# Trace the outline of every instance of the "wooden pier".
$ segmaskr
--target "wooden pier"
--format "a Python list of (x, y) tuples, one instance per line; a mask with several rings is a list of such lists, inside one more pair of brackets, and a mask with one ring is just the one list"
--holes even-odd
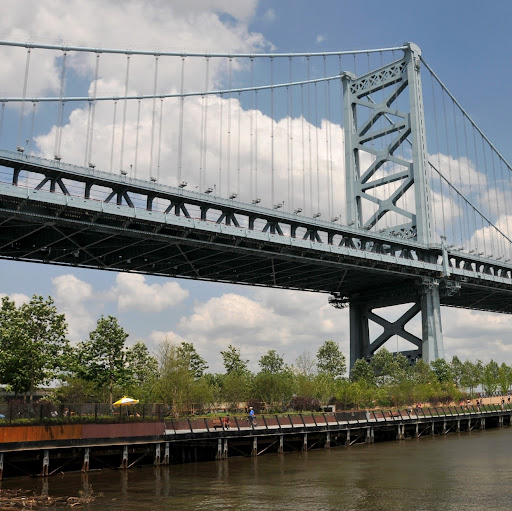
[(250, 423), (247, 416), (230, 416), (228, 421), (210, 417), (198, 419), (166, 419), (162, 421), (118, 424), (67, 424), (26, 426), (4, 425), (0, 427), (0, 478), (24, 475), (45, 477), (68, 471), (88, 471), (106, 469), (126, 469), (143, 464), (162, 465), (224, 459), (234, 456), (257, 456), (270, 453), (280, 454), (292, 451), (304, 451), (317, 448), (348, 447), (357, 443), (371, 443), (385, 441), (398, 441), (430, 435), (443, 435), (512, 425), (512, 409), (493, 406), (473, 407), (451, 407), (410, 410), (390, 410), (278, 415), (258, 415), (256, 423)]

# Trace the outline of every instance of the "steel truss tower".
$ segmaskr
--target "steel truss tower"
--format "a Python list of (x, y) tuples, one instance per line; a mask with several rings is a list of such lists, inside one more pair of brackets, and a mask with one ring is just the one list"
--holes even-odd
[[(399, 237), (413, 239), (426, 246), (431, 243), (431, 206), (429, 200), (429, 183), (427, 177), (427, 151), (420, 69), (421, 50), (414, 44), (408, 42), (403, 58), (359, 77), (346, 73), (342, 73), (344, 99), (347, 218), (350, 225)], [(434, 279), (413, 282), (406, 288), (375, 289), (350, 297), (350, 367), (359, 358), (369, 359), (387, 341), (396, 335), (412, 343), (416, 348), (402, 353), (413, 361), (421, 357), (428, 362), (444, 356), (441, 325), (439, 280)], [(395, 321), (388, 321), (375, 313), (374, 309), (394, 306), (411, 303), (411, 308)], [(422, 339), (405, 330), (406, 325), (421, 311)], [(370, 321), (382, 326), (383, 331), (375, 340), (370, 339)], [(408, 193), (409, 205), (405, 193), (412, 188), (414, 200)]]

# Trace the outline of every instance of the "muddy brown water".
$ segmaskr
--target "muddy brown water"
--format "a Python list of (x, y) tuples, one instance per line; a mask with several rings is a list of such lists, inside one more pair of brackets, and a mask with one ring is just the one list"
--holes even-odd
[(221, 461), (169, 466), (134, 468), (128, 470), (92, 472), (87, 475), (70, 473), (45, 479), (13, 478), (1, 482), (2, 489), (30, 489), (53, 496), (78, 496), (81, 491), (102, 495), (81, 509), (110, 510), (278, 510), (287, 509), (299, 511), (328, 510), (408, 510), (489, 510), (512, 510), (512, 428), (504, 428), (392, 442), (290, 453), (265, 455), (257, 458), (233, 458)]

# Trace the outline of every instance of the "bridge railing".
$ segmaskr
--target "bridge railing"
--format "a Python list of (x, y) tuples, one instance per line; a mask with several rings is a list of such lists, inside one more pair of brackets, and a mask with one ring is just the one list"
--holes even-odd
[(331, 412), (263, 414), (257, 414), (252, 421), (248, 414), (230, 414), (182, 417), (177, 418), (169, 416), (169, 408), (161, 404), (140, 404), (129, 406), (114, 406), (107, 404), (89, 403), (75, 404), (25, 403), (14, 401), (7, 404), (0, 404), (0, 427), (12, 425), (87, 423), (115, 423), (164, 421), (167, 433), (185, 433), (210, 432), (227, 430), (248, 431), (253, 429), (275, 431), (284, 430), (292, 430), (297, 428), (332, 427), (350, 425), (366, 426), (377, 423), (394, 423), (398, 421), (421, 420), (430, 420), (442, 417), (453, 418), (494, 413), (502, 411), (512, 413), (512, 405), (508, 403), (499, 404), (463, 405), (453, 405), (437, 407), (413, 407), (367, 410), (355, 410)]

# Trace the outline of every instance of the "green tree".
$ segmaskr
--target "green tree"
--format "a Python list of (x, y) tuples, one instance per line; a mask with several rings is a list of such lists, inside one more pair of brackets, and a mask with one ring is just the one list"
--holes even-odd
[(507, 394), (512, 384), (512, 368), (508, 366), (503, 362), (499, 369), (499, 384), (500, 390), (503, 395)]
[(197, 352), (193, 344), (194, 343), (182, 342), (177, 349), (178, 356), (182, 358), (194, 376), (195, 379), (200, 379), (208, 368), (208, 364), (206, 362)]
[(340, 349), (339, 344), (332, 340), (328, 340), (321, 345), (317, 352), (317, 367), (319, 372), (323, 372), (335, 377), (344, 375), (346, 371), (346, 359)]
[(472, 395), (474, 388), (478, 386), (481, 382), (483, 367), (483, 363), (479, 360), (475, 363), (469, 361), (465, 361), (462, 365), (462, 372), (461, 376), (460, 383), (463, 387), (469, 389)]
[(497, 390), (499, 383), (499, 367), (497, 363), (493, 360), (492, 360), (484, 366), (481, 375), (481, 381), (484, 391), (488, 394), (493, 394)]
[(451, 370), (453, 379), (455, 384), (459, 386), (462, 386), (462, 382), (461, 384), (463, 378), (464, 370), (463, 364), (457, 356), (454, 356), (452, 359), (450, 366), (451, 366)]
[(107, 386), (109, 393), (109, 403), (112, 404), (114, 388), (116, 384), (124, 385), (130, 382), (130, 373), (126, 366), (126, 354), (124, 347), (129, 334), (118, 324), (118, 320), (114, 316), (101, 317), (97, 322), (97, 328), (90, 333), (88, 341), (79, 343), (77, 356), (76, 375), (84, 380), (95, 382), (98, 387)]
[(144, 342), (139, 341), (127, 349), (125, 355), (125, 359), (127, 372), (127, 376), (131, 381), (131, 385), (141, 385), (151, 380), (156, 374), (158, 370), (158, 363), (155, 357), (150, 354), (148, 348)]
[(259, 366), (261, 367), (261, 371), (272, 374), (277, 374), (282, 372), (284, 368), (284, 361), (283, 357), (278, 354), (275, 350), (269, 350), (266, 354), (261, 357), (259, 361)]
[(452, 367), (443, 359), (438, 359), (431, 362), (430, 365), (438, 381), (442, 383), (453, 381), (453, 376)]
[(221, 351), (224, 366), (227, 374), (236, 373), (241, 373), (248, 372), (248, 360), (244, 360), (241, 358), (240, 349), (233, 346), (229, 345), (227, 351)]
[(365, 382), (369, 386), (375, 385), (375, 376), (371, 366), (366, 360), (362, 359), (357, 359), (352, 367), (351, 374), (350, 378), (352, 382)]
[(0, 310), (0, 380), (4, 383), (10, 385), (16, 393), (30, 392), (30, 400), (32, 401), (35, 387), (42, 384), (48, 384), (66, 369), (69, 351), (69, 344), (66, 338), (67, 326), (64, 315), (58, 313), (51, 296), (44, 300), (42, 296), (34, 295), (29, 303), (25, 303), (18, 307), (6, 297), (2, 299), (2, 305)]
[(154, 398), (158, 401), (171, 406), (175, 417), (189, 409), (193, 398), (194, 376), (190, 370), (188, 361), (179, 355), (178, 348), (167, 340), (160, 344), (157, 356), (159, 365), (159, 369), (157, 377), (153, 380), (152, 393)]

